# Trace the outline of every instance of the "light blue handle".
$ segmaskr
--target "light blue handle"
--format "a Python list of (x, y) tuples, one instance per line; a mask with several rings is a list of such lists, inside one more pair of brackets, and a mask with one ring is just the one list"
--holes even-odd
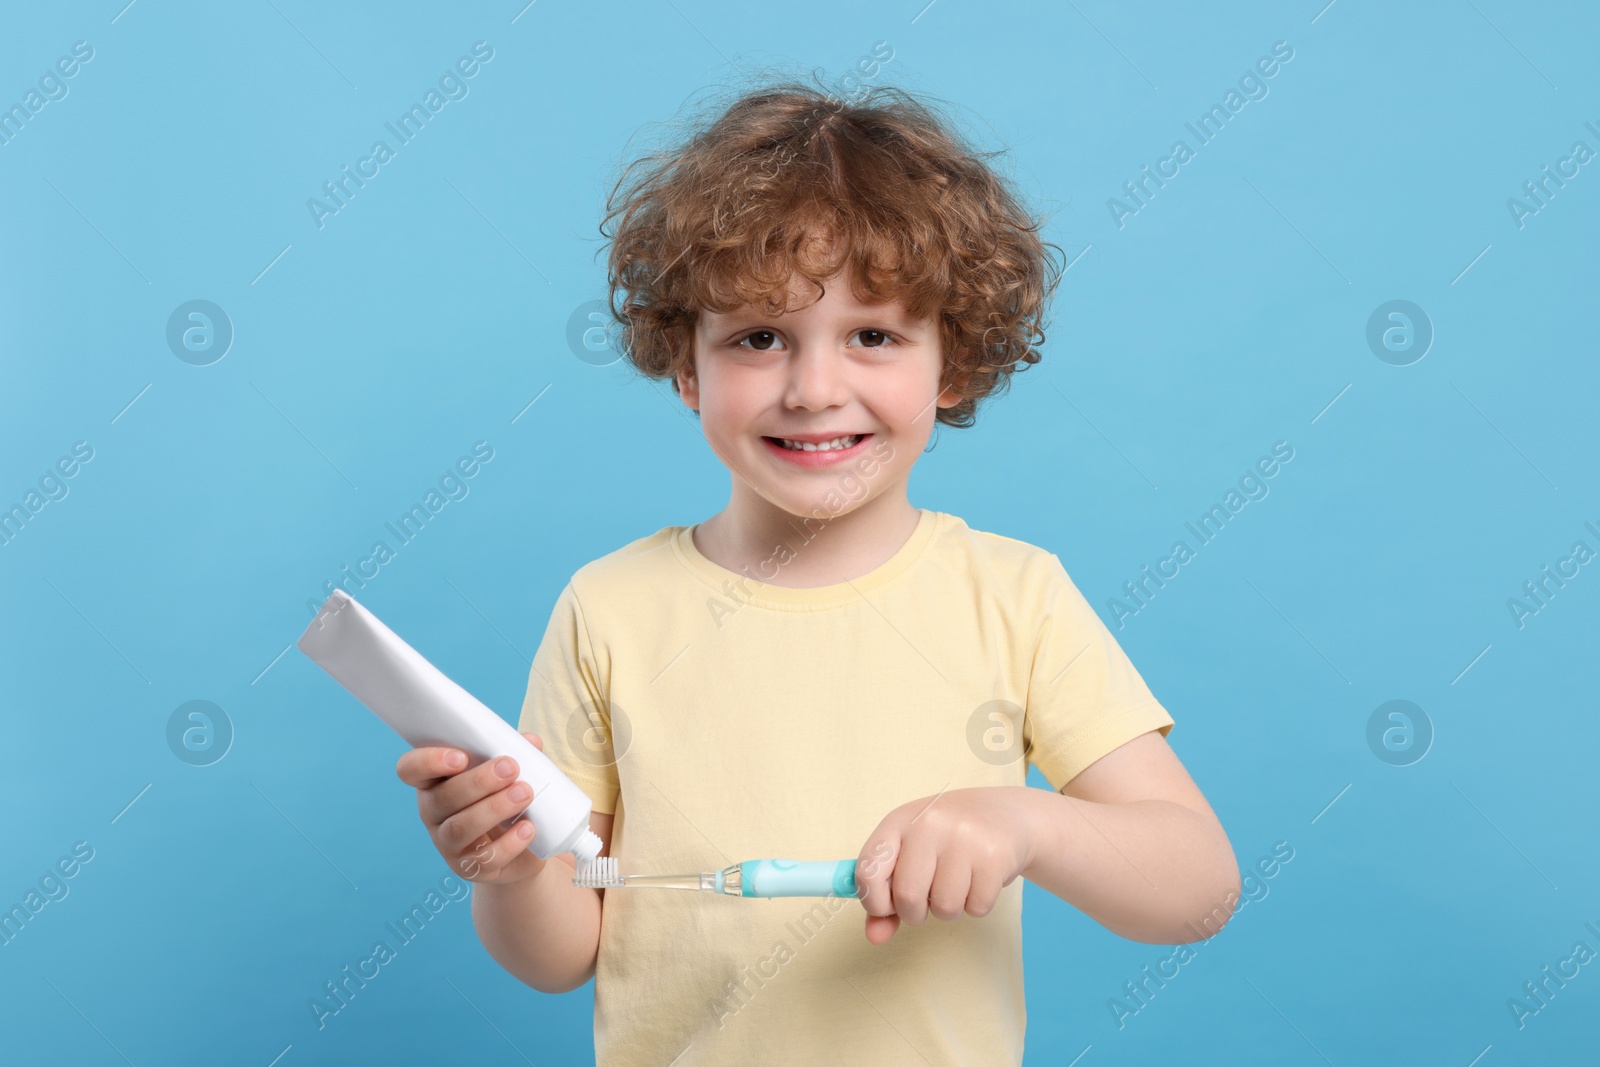
[(833, 861), (796, 861), (788, 859), (762, 859), (741, 863), (742, 895), (748, 897), (786, 897), (799, 896), (854, 897), (858, 895), (855, 879), (856, 860), (852, 859)]

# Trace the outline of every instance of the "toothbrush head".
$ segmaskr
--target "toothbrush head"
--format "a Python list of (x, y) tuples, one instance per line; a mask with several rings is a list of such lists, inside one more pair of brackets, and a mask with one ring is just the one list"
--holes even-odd
[(617, 857), (598, 857), (588, 862), (580, 862), (576, 868), (573, 881), (575, 885), (588, 888), (600, 888), (619, 887), (624, 884), (619, 872), (619, 863)]

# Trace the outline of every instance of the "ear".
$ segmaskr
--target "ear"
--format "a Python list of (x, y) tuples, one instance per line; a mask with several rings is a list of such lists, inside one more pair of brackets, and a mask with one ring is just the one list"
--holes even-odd
[(936, 406), (943, 408), (949, 408), (961, 403), (964, 398), (958, 391), (958, 382), (953, 382), (941, 392), (936, 401)]
[(675, 376), (679, 394), (683, 401), (689, 408), (698, 412), (700, 405), (697, 376), (692, 365), (680, 369)]

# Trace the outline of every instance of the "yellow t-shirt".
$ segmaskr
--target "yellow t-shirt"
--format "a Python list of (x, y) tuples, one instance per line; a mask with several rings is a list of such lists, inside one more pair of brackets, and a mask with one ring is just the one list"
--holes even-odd
[[(1097, 759), (1148, 730), (1167, 734), (1174, 723), (1052, 553), (1015, 539), (972, 529), (958, 516), (921, 508), (919, 525), (893, 557), (854, 581), (813, 589), (775, 586), (724, 568), (698, 553), (688, 527), (667, 527), (579, 568), (561, 592), (535, 658), (518, 729), (540, 734), (546, 754), (591, 797), (595, 811), (615, 813), (611, 851), (626, 874), (717, 870), (752, 858), (853, 859), (890, 809), (946, 789), (1024, 785), (1030, 761), (1057, 790)], [(616, 889), (605, 893), (594, 993), (597, 1067), (861, 1064), (1017, 1064), (1022, 1058), (1025, 1025), (1021, 927), (1022, 879), (1016, 879), (985, 917), (903, 924), (883, 947), (868, 943), (860, 901), (842, 898), (745, 898), (662, 889)], [(797, 519), (795, 537), (759, 572), (769, 578), (813, 536)]]

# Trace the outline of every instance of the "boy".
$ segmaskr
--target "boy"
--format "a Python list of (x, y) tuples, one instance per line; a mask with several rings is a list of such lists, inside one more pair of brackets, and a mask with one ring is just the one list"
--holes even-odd
[[(695, 527), (669, 526), (581, 567), (562, 590), (534, 661), (520, 726), (593, 800), (592, 826), (626, 874), (713, 870), (753, 858), (856, 859), (860, 899), (740, 898), (645, 889), (602, 891), (574, 887), (570, 857), (542, 861), (526, 850), (532, 827), (497, 825), (528, 803), (496, 768), (439, 747), (406, 753), (398, 767), (442, 856), (478, 885), (472, 912), (483, 945), (508, 971), (542, 992), (570, 991), (594, 976), (598, 1067), (677, 1064), (1020, 1063), (1024, 1036), (1019, 877), (1028, 878), (1122, 936), (1155, 944), (1194, 941), (1236, 900), (1239, 877), (1225, 832), (1164, 738), (1174, 724), (1051, 552), (909, 504), (906, 481), (936, 422), (968, 427), (978, 402), (1005, 386), (1013, 369), (1037, 362), (1038, 320), (1061, 275), (1008, 188), (909, 93), (881, 87), (850, 107), (801, 84), (744, 95), (679, 150), (634, 163), (612, 193), (611, 286), (623, 291), (621, 347), (642, 374), (670, 380), (732, 478), (728, 507)], [(1025, 786), (1031, 762), (1058, 792)]]

